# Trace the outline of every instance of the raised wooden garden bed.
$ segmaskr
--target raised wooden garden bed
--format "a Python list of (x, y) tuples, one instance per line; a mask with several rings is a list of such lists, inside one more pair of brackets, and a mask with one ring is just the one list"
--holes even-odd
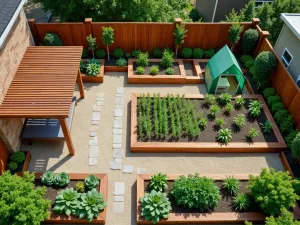
[[(231, 210), (227, 207), (229, 199), (225, 197), (219, 203), (219, 205), (214, 211), (206, 213), (201, 213), (194, 210), (189, 211), (186, 209), (179, 207), (177, 207), (173, 201), (172, 206), (172, 210), (169, 214), (168, 219), (164, 220), (163, 219), (157, 224), (199, 224), (203, 223), (207, 224), (213, 223), (213, 224), (236, 223), (241, 223), (241, 224), (245, 221), (259, 222), (263, 222), (266, 216), (265, 214), (260, 211), (258, 207), (253, 207), (254, 209), (247, 212), (234, 212)], [(141, 175), (137, 175), (137, 224), (152, 224), (152, 221), (146, 221), (141, 215), (141, 208), (139, 199), (144, 196), (146, 190), (147, 193), (147, 185), (150, 181), (150, 177), (154, 174), (145, 174)], [(212, 174), (206, 175), (201, 174), (201, 176), (206, 176), (217, 181), (223, 181), (227, 175), (221, 174)], [(242, 182), (244, 187), (249, 179), (249, 175), (233, 174), (238, 179)], [(168, 174), (168, 186), (171, 186), (174, 181), (179, 178), (180, 174)]]
[(128, 83), (131, 84), (185, 84), (186, 80), (186, 76), (184, 68), (183, 61), (179, 59), (174, 59), (175, 71), (176, 74), (172, 75), (163, 75), (166, 73), (163, 71), (160, 72), (163, 74), (154, 75), (150, 75), (149, 71), (151, 66), (155, 65), (159, 65), (160, 61), (160, 59), (149, 59), (149, 66), (145, 69), (145, 74), (141, 75), (139, 75), (135, 74), (136, 63), (137, 59), (129, 59), (128, 62)]
[[(242, 96), (245, 100), (256, 99), (260, 100), (263, 104), (261, 116), (256, 119), (251, 120), (247, 116), (247, 108), (236, 112), (232, 112), (230, 116), (224, 118), (228, 126), (225, 125), (225, 129), (232, 124), (232, 117), (239, 113), (241, 113), (245, 115), (248, 121), (245, 129), (249, 129), (251, 127), (256, 127), (260, 132), (260, 136), (253, 139), (253, 142), (246, 141), (246, 138), (242, 135), (249, 131), (244, 129), (243, 133), (238, 132), (236, 133), (232, 132), (232, 141), (227, 144), (227, 145), (216, 142), (214, 138), (217, 132), (213, 130), (213, 125), (215, 122), (208, 120), (208, 123), (205, 129), (200, 133), (199, 137), (192, 139), (183, 136), (175, 140), (175, 139), (168, 136), (164, 139), (157, 139), (154, 137), (147, 139), (138, 137), (137, 128), (137, 101), (141, 94), (133, 93), (131, 103), (131, 142), (130, 144), (132, 152), (157, 152), (161, 153), (166, 152), (187, 152), (192, 153), (196, 152), (207, 153), (221, 153), (225, 152), (240, 153), (251, 153), (274, 152), (279, 152), (283, 150), (287, 147), (281, 134), (263, 98), (259, 95)], [(264, 136), (259, 123), (265, 122), (268, 119), (273, 125), (273, 133), (269, 136)], [(188, 94), (184, 96), (185, 99), (196, 100), (199, 107), (205, 96), (201, 95)], [(206, 111), (202, 108), (199, 108), (199, 111)], [(166, 97), (166, 95), (160, 95), (160, 97)], [(149, 97), (153, 97), (152, 93)]]
[[(88, 74), (82, 73), (81, 72), (82, 77), (82, 81), (86, 83), (103, 83), (104, 81), (104, 68), (105, 60), (103, 59), (98, 59), (100, 62), (101, 63), (100, 72), (96, 77), (90, 76), (86, 75)], [(89, 60), (87, 59), (83, 59), (80, 61), (86, 62)]]
[(205, 71), (202, 71), (199, 63), (197, 62), (200, 60), (192, 59), (184, 59), (182, 60), (183, 62), (186, 75), (186, 84), (200, 84), (204, 83), (204, 78), (202, 73)]
[[(87, 224), (88, 222), (87, 220), (81, 219), (75, 216), (58, 215), (50, 211), (50, 217), (44, 221), (45, 223), (58, 224)], [(108, 178), (107, 174), (92, 174), (94, 175), (100, 179), (100, 184), (98, 190), (103, 196), (105, 202), (107, 202), (108, 186)], [(91, 174), (85, 173), (68, 173), (70, 177), (70, 181), (84, 181), (85, 178)], [(91, 224), (105, 224), (106, 216), (106, 208), (101, 212), (99, 213), (97, 218), (92, 220)], [(52, 200), (54, 204), (54, 202), (56, 195), (60, 190), (64, 189), (66, 188), (59, 189), (55, 189), (50, 187), (46, 187), (49, 189), (49, 193), (47, 190), (46, 197), (48, 193), (50, 195), (54, 197), (54, 199), (49, 199)], [(36, 178), (36, 182), (38, 183), (40, 179), (40, 177), (44, 174), (40, 173), (35, 174)], [(55, 192), (54, 194), (51, 192)]]

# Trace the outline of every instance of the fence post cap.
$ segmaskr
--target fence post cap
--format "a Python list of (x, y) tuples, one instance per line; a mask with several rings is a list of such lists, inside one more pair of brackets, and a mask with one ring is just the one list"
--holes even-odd
[(252, 22), (256, 24), (258, 24), (260, 21), (260, 19), (258, 18), (252, 18)]
[(85, 18), (85, 23), (87, 23), (92, 22), (92, 18)]
[(35, 23), (35, 19), (34, 18), (30, 18), (29, 20), (28, 18), (28, 23)]
[(182, 21), (182, 19), (180, 18), (175, 18), (174, 21), (176, 23), (181, 23)]
[(271, 34), (267, 31), (262, 31), (262, 35), (265, 37), (267, 37)]

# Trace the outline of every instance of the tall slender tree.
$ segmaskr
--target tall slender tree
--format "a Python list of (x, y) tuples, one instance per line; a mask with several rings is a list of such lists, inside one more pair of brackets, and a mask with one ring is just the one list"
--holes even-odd
[(110, 62), (109, 46), (113, 44), (114, 42), (114, 29), (111, 27), (102, 27), (102, 36), (103, 44), (106, 45), (107, 51), (108, 59)]
[(255, 2), (254, 0), (250, 0), (241, 11), (241, 13), (243, 17), (241, 19), (246, 22), (248, 22), (252, 20), (252, 18), (255, 18), (256, 16)]
[(238, 23), (234, 23), (230, 28), (228, 32), (228, 37), (232, 45), (231, 50), (232, 51), (233, 51), (235, 46), (238, 42), (240, 39), (240, 35), (243, 30), (243, 26), (242, 26)]
[(184, 24), (178, 25), (180, 24), (176, 24), (176, 27), (173, 33), (174, 35), (174, 41), (176, 48), (175, 54), (177, 58), (178, 51), (178, 48), (184, 43), (184, 39), (186, 36), (187, 30), (185, 28)]
[(88, 43), (88, 50), (92, 51), (93, 59), (94, 57), (94, 52), (96, 48), (96, 38), (93, 38), (91, 34), (87, 36), (86, 39)]

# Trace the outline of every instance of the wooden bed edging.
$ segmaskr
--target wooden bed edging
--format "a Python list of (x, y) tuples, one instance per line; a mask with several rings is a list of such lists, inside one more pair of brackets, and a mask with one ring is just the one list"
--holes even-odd
[(280, 158), (282, 163), (285, 170), (289, 172), (291, 177), (294, 179), (295, 178), (294, 173), (293, 173), (291, 168), (286, 157), (285, 156), (284, 152), (280, 152)]
[[(128, 83), (131, 84), (185, 84), (186, 78), (186, 74), (184, 68), (183, 61), (179, 59), (174, 59), (174, 62), (177, 62), (179, 65), (180, 74), (176, 75), (135, 75), (133, 69), (133, 64), (138, 60), (134, 59), (129, 59), (128, 62)], [(149, 62), (160, 62), (160, 59), (149, 59)]]
[[(84, 180), (88, 175), (92, 174), (99, 178), (100, 180), (99, 192), (102, 193), (105, 202), (107, 202), (108, 192), (108, 176), (107, 174), (91, 173), (68, 173), (70, 177), (70, 180), (80, 180), (84, 181)], [(44, 223), (59, 224), (88, 224), (88, 221), (83, 219), (79, 219), (78, 217), (72, 216), (59, 215), (57, 214), (51, 213), (49, 218), (44, 221)], [(106, 213), (107, 209), (105, 208), (102, 212), (97, 215), (99, 216), (90, 223), (92, 224), (105, 224), (106, 217)], [(36, 179), (40, 179), (40, 177), (44, 174), (42, 173), (35, 173), (35, 175)]]
[(28, 151), (21, 151), (23, 152), (27, 155), (26, 156), (21, 172), (29, 171), (28, 170), (31, 158), (31, 153)]
[[(243, 98), (253, 98), (257, 99), (261, 101), (263, 105), (263, 110), (267, 118), (273, 125), (273, 131), (278, 141), (279, 142), (258, 142), (250, 144), (246, 142), (232, 142), (226, 145), (221, 144), (216, 142), (203, 142), (205, 143), (197, 142), (140, 142), (137, 139), (137, 98), (141, 95), (138, 93), (132, 93), (131, 100), (131, 117), (130, 148), (132, 152), (155, 153), (167, 153), (172, 152), (197, 153), (258, 153), (275, 152), (279, 152), (287, 148), (286, 144), (265, 102), (261, 95), (243, 95)], [(185, 98), (203, 99), (205, 96), (198, 94), (185, 94)], [(163, 97), (167, 95), (160, 95)], [(154, 96), (151, 93), (150, 96)], [(240, 97), (237, 96), (233, 98)]]
[[(258, 222), (264, 222), (266, 215), (261, 212), (240, 212), (242, 213), (230, 212), (216, 213), (170, 213), (168, 219), (159, 221), (158, 224), (175, 224), (179, 223), (182, 224), (195, 224), (212, 223), (216, 224), (231, 223), (242, 223), (247, 220), (247, 221)], [(153, 174), (142, 174), (137, 176), (137, 219), (136, 217), (137, 224), (152, 224), (152, 221), (145, 221), (141, 215), (140, 204), (139, 199), (144, 196), (144, 189), (145, 191), (144, 181), (149, 180)], [(205, 176), (215, 180), (224, 180), (228, 175), (232, 175), (240, 180), (249, 180), (249, 175), (245, 174), (201, 174), (201, 176)], [(181, 174), (167, 174), (169, 180), (174, 180), (178, 178)]]
[(104, 66), (104, 73), (109, 72), (127, 72), (128, 70), (128, 66)]
[[(85, 83), (103, 83), (104, 81), (104, 76), (105, 60), (103, 59), (98, 59), (100, 62), (101, 63), (100, 72), (96, 77), (88, 76), (84, 73), (81, 73), (82, 77), (82, 81)], [(82, 61), (88, 61), (88, 59), (82, 59)]]
[[(196, 59), (182, 59), (183, 63), (188, 62), (188, 63), (192, 63), (193, 67), (193, 70), (194, 76), (186, 76), (186, 80), (185, 83), (188, 84), (203, 84), (204, 82), (204, 77), (203, 77), (201, 68), (198, 62), (200, 61)], [(207, 61), (209, 60), (204, 60)]]

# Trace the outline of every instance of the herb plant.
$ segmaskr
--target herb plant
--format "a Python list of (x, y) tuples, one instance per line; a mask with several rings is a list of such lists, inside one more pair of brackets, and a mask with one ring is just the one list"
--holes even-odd
[(236, 196), (240, 190), (240, 181), (236, 178), (232, 176), (228, 176), (230, 177), (226, 177), (222, 186), (223, 189), (227, 191), (230, 195)]
[(249, 110), (248, 108), (250, 116), (254, 117), (255, 118), (259, 116), (260, 116), (261, 112), (262, 105), (260, 101), (258, 100), (251, 100), (249, 104)]
[(90, 190), (94, 188), (96, 188), (99, 183), (99, 179), (94, 175), (88, 175), (90, 176), (86, 177), (84, 183), (86, 187)]
[(127, 65), (127, 63), (126, 59), (122, 58), (121, 58), (117, 60), (116, 63), (117, 66), (121, 66), (122, 67)]
[(75, 215), (77, 207), (79, 203), (79, 200), (80, 194), (72, 188), (67, 188), (61, 191), (60, 191), (56, 197), (55, 202), (53, 209), (54, 212), (58, 214), (65, 214), (66, 216)]
[(166, 70), (166, 74), (169, 75), (173, 75), (174, 73), (174, 69), (170, 67), (171, 68), (167, 68)]
[(136, 74), (141, 75), (145, 73), (145, 71), (144, 67), (140, 66), (139, 65), (136, 69)]
[(85, 186), (84, 182), (80, 181), (78, 181), (75, 186), (75, 190), (79, 192), (79, 193), (83, 193), (85, 190)]
[(219, 101), (222, 105), (226, 105), (226, 104), (231, 102), (232, 97), (233, 96), (227, 93), (224, 93), (219, 96)]
[(251, 127), (249, 131), (248, 136), (251, 140), (252, 139), (255, 137), (259, 136), (259, 132), (256, 128), (252, 127)]
[(140, 53), (138, 56), (137, 61), (137, 65), (143, 67), (147, 67), (149, 63), (148, 54), (147, 52), (143, 53)]
[(149, 188), (152, 190), (159, 191), (159, 192), (163, 192), (166, 187), (167, 189), (167, 184), (168, 178), (166, 174), (158, 173), (150, 177), (151, 179), (149, 184)]
[(23, 163), (21, 162), (25, 161), (25, 153), (20, 151), (13, 153), (10, 158), (11, 160), (12, 161), (18, 163)]
[(239, 128), (241, 128), (245, 125), (246, 121), (246, 119), (244, 115), (243, 114), (239, 114), (235, 117), (233, 117), (234, 124)]
[(210, 108), (210, 116), (215, 117), (220, 111), (220, 107), (217, 105), (212, 105)]
[(18, 166), (19, 165), (15, 162), (10, 162), (8, 165), (8, 167), (10, 171), (13, 171), (17, 170)]
[(47, 185), (45, 186), (50, 186), (54, 184), (56, 175), (51, 171), (47, 171), (41, 176), (41, 180), (42, 184)]
[(214, 209), (220, 200), (221, 198), (220, 192), (218, 188), (212, 179), (205, 177), (201, 177), (197, 174), (193, 175), (188, 175), (187, 177), (183, 176), (180, 176), (179, 179), (175, 180), (172, 188), (171, 193), (174, 198), (177, 205), (185, 208), (192, 209), (199, 209), (200, 213), (210, 209)]
[(70, 178), (68, 174), (64, 172), (61, 173), (56, 175), (54, 182), (55, 185), (59, 187), (63, 187), (67, 186), (70, 181)]
[(270, 134), (272, 132), (273, 128), (273, 124), (268, 120), (264, 123), (260, 123), (260, 124), (262, 127), (264, 133), (266, 134)]
[(173, 66), (173, 53), (170, 52), (166, 50), (164, 50), (161, 61), (160, 62), (161, 66), (164, 68), (174, 67)]
[(216, 125), (220, 128), (222, 128), (223, 125), (226, 124), (223, 118), (217, 118), (216, 121)]
[(207, 124), (207, 119), (205, 118), (201, 118), (199, 121), (199, 126), (202, 130), (205, 129), (205, 128)]
[(228, 144), (231, 140), (232, 138), (232, 134), (230, 129), (226, 128), (225, 129), (221, 129), (218, 131), (217, 140), (223, 143)]
[(206, 105), (214, 105), (216, 103), (216, 99), (214, 95), (208, 94), (207, 93), (204, 97), (204, 101)]
[(157, 66), (152, 66), (150, 69), (150, 74), (155, 75), (157, 75), (159, 71), (159, 67)]
[(161, 218), (163, 219), (167, 219), (170, 211), (171, 211), (171, 204), (165, 193), (157, 192), (153, 190), (149, 193), (145, 193), (144, 197), (140, 198), (141, 206), (141, 214), (145, 219), (147, 221), (151, 220), (153, 224), (154, 224), (158, 223)]
[(225, 113), (229, 114), (234, 110), (234, 106), (230, 103), (227, 103), (225, 107)]
[(233, 199), (233, 206), (234, 210), (239, 211), (244, 211), (248, 209), (250, 205), (251, 201), (250, 203), (250, 198), (248, 194), (244, 193), (240, 193), (236, 195)]

